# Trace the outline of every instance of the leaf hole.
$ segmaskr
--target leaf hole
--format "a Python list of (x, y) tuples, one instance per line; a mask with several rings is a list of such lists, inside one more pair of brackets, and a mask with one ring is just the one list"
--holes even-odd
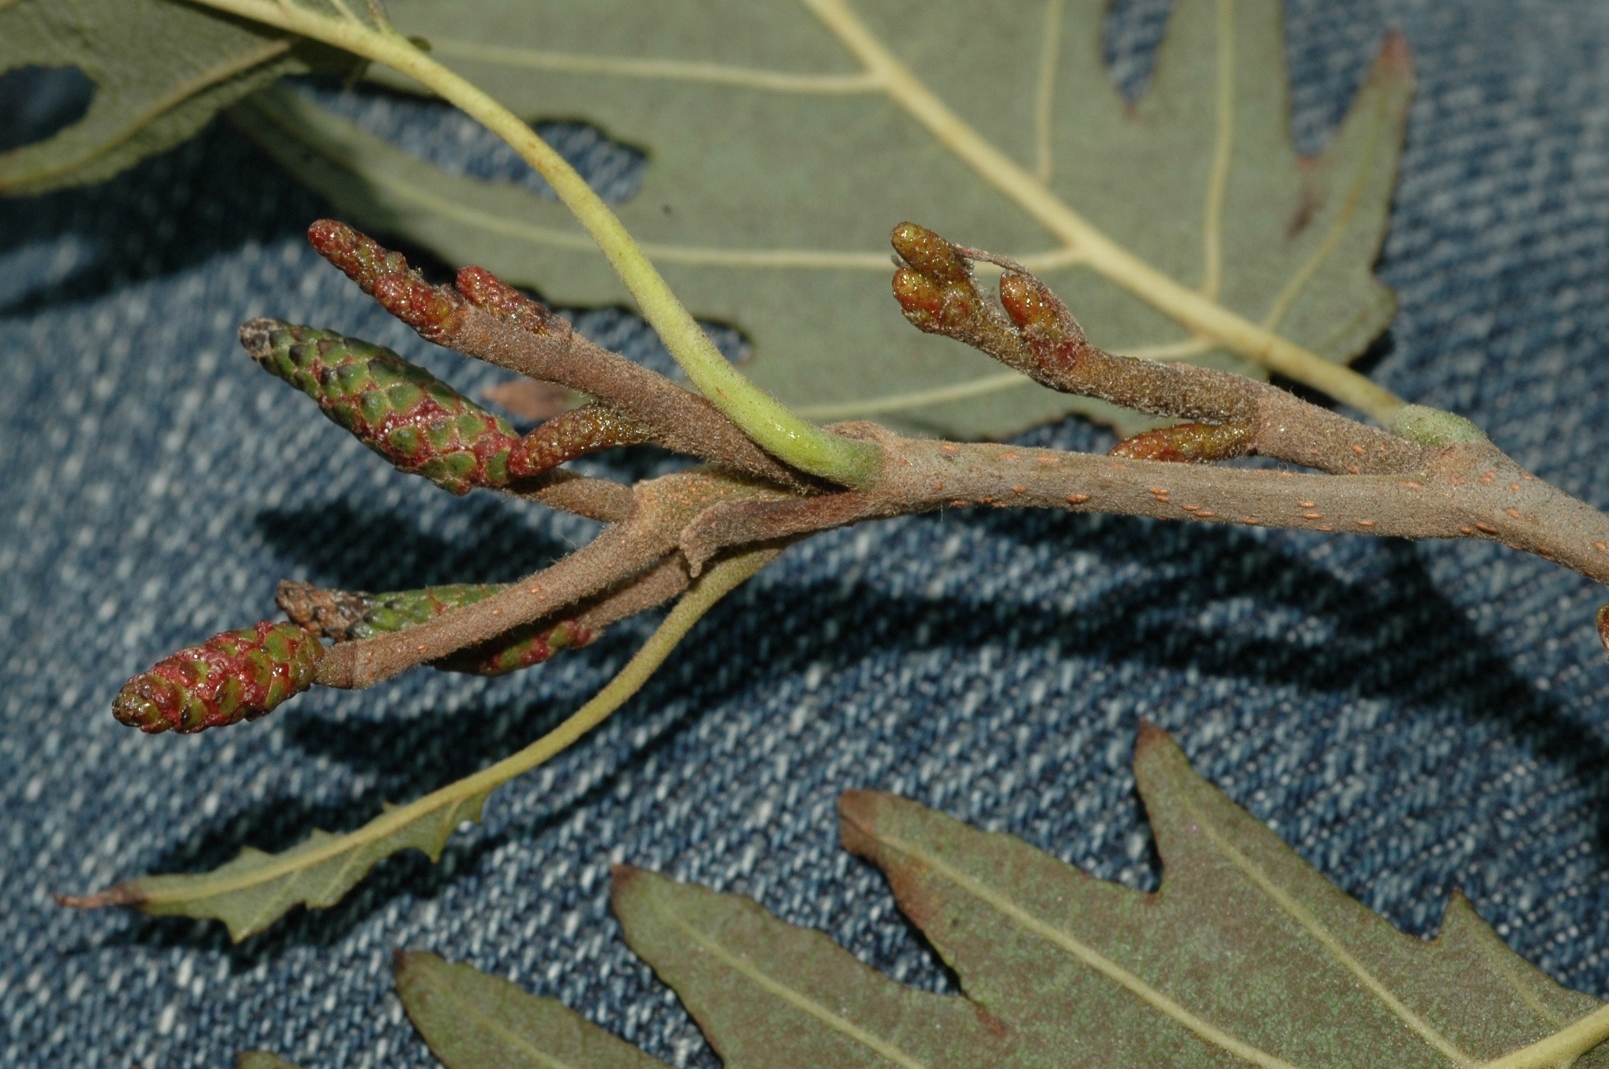
[[(383, 88), (361, 85), (349, 89), (335, 88), (336, 83), (310, 78), (301, 87), (320, 105), (345, 117), (409, 155), (432, 164), (452, 175), (514, 184), (549, 199), (558, 199), (550, 186), (500, 138), (446, 102), (421, 99)], [(621, 203), (635, 196), (641, 185), (648, 157), (642, 149), (614, 140), (593, 124), (571, 120), (532, 121), (533, 128), (588, 181), (594, 190), (609, 203)]]
[(30, 65), (15, 68), (0, 75), (0, 152), (12, 151), (47, 139), (84, 117), (96, 93), (96, 84), (76, 66), (54, 67)]
[(1149, 87), (1159, 45), (1164, 35), (1167, 18), (1173, 5), (1172, 0), (1113, 0), (1107, 12), (1103, 28), (1103, 54), (1113, 86), (1129, 102), (1137, 101)]

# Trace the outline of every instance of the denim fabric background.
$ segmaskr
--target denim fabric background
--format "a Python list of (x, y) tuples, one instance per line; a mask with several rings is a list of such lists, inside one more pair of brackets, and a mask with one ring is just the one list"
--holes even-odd
[[(1516, 949), (1566, 983), (1608, 995), (1609, 671), (1591, 625), (1603, 593), (1570, 572), (1488, 544), (1428, 544), (1050, 515), (960, 511), (832, 533), (798, 547), (703, 623), (680, 655), (608, 725), (547, 767), (501, 790), (434, 868), (416, 854), (387, 860), (337, 908), (296, 914), (238, 947), (216, 925), (57, 909), (48, 892), (90, 890), (146, 872), (208, 869), (246, 845), (282, 849), (317, 827), (344, 829), (516, 749), (572, 710), (624, 661), (648, 624), (622, 625), (591, 649), (502, 681), (417, 672), (363, 694), (311, 693), (264, 721), (194, 737), (145, 737), (113, 723), (107, 704), (124, 678), (179, 646), (271, 614), (274, 581), (287, 576), (365, 589), (517, 577), (589, 537), (590, 525), (481, 493), (457, 500), (389, 469), (241, 353), (234, 326), (258, 313), (327, 326), (386, 342), (473, 392), (507, 376), (421, 344), (306, 248), (300, 232), (325, 208), (225, 124), (105, 185), (0, 205), (0, 1066), (226, 1066), (238, 1048), (268, 1047), (311, 1068), (432, 1065), (391, 991), (391, 950), (427, 947), (554, 996), (675, 1065), (716, 1064), (673, 996), (626, 949), (607, 907), (608, 863), (621, 859), (754, 897), (788, 920), (824, 929), (864, 961), (932, 990), (951, 983), (893, 906), (879, 874), (838, 850), (832, 800), (846, 787), (890, 788), (1135, 887), (1154, 886), (1157, 866), (1127, 766), (1139, 717), (1172, 730), (1200, 769), (1346, 889), (1411, 933), (1433, 934), (1449, 890), (1460, 885)], [(1594, 0), (1297, 0), (1287, 19), (1299, 144), (1320, 147), (1388, 26), (1405, 30), (1421, 76), (1383, 275), (1398, 290), (1402, 311), (1373, 356), (1373, 377), (1409, 398), (1467, 413), (1525, 466), (1600, 507), (1609, 500), (1609, 6)], [(342, 105), (415, 151), (487, 174), (518, 175), (483, 137), (436, 109), (363, 95)], [(1125, 89), (1143, 86), (1167, 4), (1136, 0), (1115, 11), (1108, 48)], [(572, 125), (553, 136), (615, 195), (629, 193), (640, 160)], [(631, 318), (606, 310), (581, 316), (586, 330), (651, 362), (664, 356)], [(1104, 433), (1074, 421), (1029, 435), (1036, 444), (1103, 449)], [(5, 136), (24, 123), (11, 80)]]

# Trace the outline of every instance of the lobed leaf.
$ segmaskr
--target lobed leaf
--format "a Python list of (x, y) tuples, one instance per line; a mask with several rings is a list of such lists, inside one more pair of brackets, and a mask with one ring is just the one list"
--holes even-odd
[(747, 897), (720, 894), (623, 865), (615, 869), (613, 903), (629, 943), (679, 995), (729, 1069), (752, 1066), (774, 1069), (836, 1067), (992, 1066), (1001, 1064), (1011, 1049), (1003, 1029), (969, 1000), (906, 988), (864, 965), (819, 932), (783, 923)]
[[(1004, 1019), (1032, 1056), (1021, 1064), (1082, 1063), (1111, 1058), (1135, 1065), (1400, 1066), (1468, 1065), (1516, 1050), (1601, 1007), (1596, 999), (1560, 987), (1505, 946), (1459, 894), (1453, 895), (1438, 939), (1425, 942), (1405, 935), (1323, 878), (1268, 829), (1195, 774), (1182, 752), (1162, 731), (1146, 726), (1136, 749), (1135, 775), (1165, 867), (1159, 892), (1146, 895), (1094, 879), (1010, 836), (984, 833), (919, 805), (880, 792), (851, 792), (839, 802), (844, 845), (884, 869), (900, 905), (956, 971), (967, 994)], [(1598, 1051), (1578, 1065), (1609, 1064), (1609, 1053)]]
[(0, 154), (0, 194), (31, 193), (103, 180), (151, 154), (163, 151), (195, 135), (217, 112), (285, 74), (306, 71), (315, 52), (282, 33), (174, 0), (0, 0), (0, 73), (23, 66), (77, 67), (95, 84), (96, 92), (83, 118), (45, 139)]
[[(583, 117), (650, 154), (643, 186), (618, 213), (694, 314), (738, 324), (754, 342), (753, 380), (812, 418), (885, 416), (905, 429), (994, 437), (1097, 403), (1044, 390), (961, 345), (912, 335), (884, 290), (889, 225), (910, 218), (972, 245), (1007, 251), (1041, 274), (1075, 308), (1096, 343), (1107, 349), (1184, 357), (1246, 373), (1266, 374), (1242, 358), (1204, 346), (1159, 306), (1155, 286), (1074, 254), (1046, 217), (1075, 211), (1119, 247), (1180, 286), (1339, 362), (1354, 358), (1392, 317), (1393, 297), (1369, 270), (1383, 240), (1413, 76), (1401, 39), (1388, 40), (1328, 149), (1310, 161), (1298, 158), (1288, 127), (1288, 93), (1279, 0), (1179, 0), (1148, 92), (1132, 107), (1112, 89), (1100, 54), (1105, 0), (1065, 0), (1003, 5), (982, 0), (641, 3), (534, 0), (511, 22), (499, 0), (392, 0), (397, 26), (430, 39), (436, 56), (524, 116)], [(563, 206), (515, 186), (454, 176), (406, 155), (309, 101), (281, 92), (242, 105), (237, 119), (287, 166), (364, 225), (406, 235), (452, 262), (475, 262), (566, 305), (617, 302), (626, 292)], [(910, 77), (900, 92), (850, 53), (843, 21), (862, 22), (871, 41)], [(967, 129), (937, 138), (910, 103), (924, 93)]]
[(560, 1069), (571, 1066), (592, 1069), (651, 1069), (665, 1065), (581, 1017), (554, 999), (533, 997), (511, 982), (479, 972), (470, 966), (449, 963), (430, 952), (397, 952), (397, 992), (409, 1016), (437, 1058), (450, 1069)]
[[(1162, 888), (1151, 895), (1095, 879), (1010, 835), (982, 832), (916, 803), (877, 791), (850, 791), (840, 798), (842, 841), (884, 871), (901, 907), (958, 975), (964, 996), (941, 996), (906, 988), (866, 967), (819, 933), (782, 923), (747, 898), (720, 894), (633, 869), (617, 868), (613, 901), (630, 945), (676, 990), (728, 1067), (902, 1066), (1053, 1067), (1080, 1065), (1294, 1069), (1364, 1066), (1496, 1066), (1609, 1065), (1609, 1051), (1593, 1048), (1609, 1031), (1604, 1003), (1560, 986), (1509, 949), (1458, 892), (1452, 896), (1438, 938), (1424, 942), (1404, 934), (1326, 881), (1273, 833), (1198, 776), (1178, 747), (1160, 730), (1143, 724), (1135, 760), (1136, 779), (1165, 865)], [(460, 1019), (469, 1030), (502, 1027), (501, 1011), (489, 1001)], [(522, 1031), (546, 1055), (555, 1041), (543, 1028)], [(603, 1065), (569, 1049), (561, 1064), (579, 1069)], [(544, 1001), (545, 1020), (558, 1021), (562, 1012)], [(456, 1069), (498, 1061), (450, 1062)]]

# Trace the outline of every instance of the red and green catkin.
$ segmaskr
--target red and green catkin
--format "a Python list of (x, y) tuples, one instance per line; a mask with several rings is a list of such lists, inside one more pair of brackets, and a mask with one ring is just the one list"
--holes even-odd
[(251, 628), (221, 633), (199, 645), (183, 649), (129, 680), (114, 699), (113, 714), (120, 722), (151, 734), (172, 730), (186, 734), (258, 718), (313, 684), (316, 668), (324, 649), (315, 635), (293, 624), (264, 621)]
[(423, 369), (411, 364), (388, 349), (332, 332), (256, 318), (241, 326), (241, 343), (262, 367), (311, 396), (327, 415), (400, 470), (419, 475), (458, 495), (478, 486), (499, 487), (508, 484), (510, 455), (520, 437), (506, 421), (480, 407)]
[[(490, 676), (501, 675), (545, 662), (560, 650), (585, 646), (597, 636), (576, 620), (567, 620), (554, 624), (535, 624), (517, 628), (491, 641), (454, 654), (434, 664), (438, 669)], [(503, 589), (498, 585), (456, 584), (374, 595), (365, 615), (345, 631), (348, 639), (364, 639), (417, 626), (447, 611), (476, 603)]]

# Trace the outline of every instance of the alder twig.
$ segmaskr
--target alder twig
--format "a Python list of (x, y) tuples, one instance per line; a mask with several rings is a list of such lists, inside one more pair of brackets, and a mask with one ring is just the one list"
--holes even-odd
[[(1407, 537), (1467, 537), (1501, 541), (1609, 583), (1609, 517), (1527, 473), (1460, 417), (1411, 405), (1396, 434), (1363, 425), (1263, 384), (1222, 372), (1115, 356), (1091, 345), (1069, 309), (1037, 278), (1009, 260), (955, 244), (913, 223), (895, 228), (894, 295), (914, 326), (966, 342), (1055, 388), (1191, 422), (1131, 437), (1105, 456), (996, 445), (907, 439), (871, 423), (846, 423), (827, 430), (881, 458), (856, 489), (825, 492), (819, 483), (791, 470), (753, 446), (721, 412), (658, 374), (588, 344), (541, 306), (478, 268), (460, 273), (460, 292), (425, 284), (400, 257), (339, 223), (314, 225), (309, 239), (365, 289), (428, 338), (597, 396), (595, 403), (552, 419), (526, 437), (389, 351), (321, 331), (256, 319), (242, 329), (242, 341), (260, 363), (312, 395), (327, 413), (404, 471), (419, 473), (458, 493), (477, 485), (522, 493), (610, 521), (593, 542), (543, 571), (400, 630), (340, 642), (322, 653), (310, 678), (321, 685), (359, 689), (421, 664), (496, 672), (546, 659), (557, 646), (583, 644), (595, 628), (673, 597), (715, 557), (872, 519), (974, 505), (1110, 512), (1166, 519)], [(626, 487), (576, 477), (558, 465), (600, 448), (649, 440), (716, 463)], [(246, 716), (208, 692), (189, 714), (168, 690), (135, 687), (128, 701), (157, 693), (160, 708), (128, 705), (127, 718), (150, 730), (227, 722)], [(350, 639), (352, 605), (304, 591), (283, 603), (294, 620), (334, 639)], [(1206, 462), (1253, 454), (1295, 462), (1326, 474), (1219, 467)], [(1002, 265), (998, 303), (982, 292), (970, 270), (975, 259)], [(198, 646), (185, 665), (219, 657)], [(231, 639), (228, 649), (255, 648), (251, 639)]]

